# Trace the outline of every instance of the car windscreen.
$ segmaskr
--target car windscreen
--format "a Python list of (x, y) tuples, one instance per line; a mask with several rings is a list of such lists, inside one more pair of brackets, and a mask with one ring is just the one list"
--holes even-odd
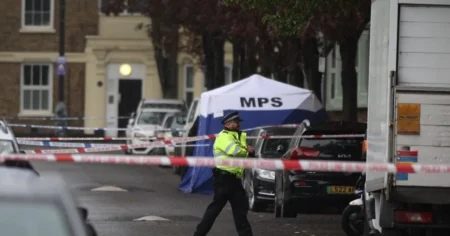
[(9, 140), (0, 140), (0, 153), (13, 153), (15, 152), (13, 142)]
[(142, 111), (139, 116), (137, 120), (137, 124), (142, 125), (160, 125), (162, 122), (167, 112), (162, 112), (146, 111)]
[(182, 104), (164, 103), (144, 103), (143, 105), (142, 103), (141, 109), (147, 108), (160, 109), (174, 109), (181, 110), (185, 109), (184, 105)]
[[(302, 139), (299, 144), (300, 147), (306, 147), (313, 148), (320, 151), (321, 155), (325, 155), (329, 154), (334, 156), (344, 154), (351, 154), (353, 159), (362, 155), (363, 138), (322, 138), (318, 139)], [(353, 155), (357, 155), (354, 158)]]
[(68, 222), (60, 210), (55, 206), (47, 203), (37, 202), (9, 201), (1, 201), (0, 204), (0, 223), (1, 235), (20, 236), (48, 236), (52, 235), (63, 236), (72, 236), (72, 234)]
[(262, 146), (261, 153), (262, 157), (265, 158), (277, 158), (281, 157), (284, 152), (285, 152), (289, 145), (289, 139), (265, 139)]

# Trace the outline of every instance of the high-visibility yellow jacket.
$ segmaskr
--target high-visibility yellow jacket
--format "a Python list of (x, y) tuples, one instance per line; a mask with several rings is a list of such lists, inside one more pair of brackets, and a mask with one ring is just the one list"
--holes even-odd
[[(241, 132), (226, 130), (222, 130), (217, 136), (215, 140), (213, 149), (215, 158), (228, 158), (239, 157), (237, 158), (247, 157), (248, 155), (246, 139), (247, 135), (245, 132)], [(217, 166), (215, 166), (219, 169), (224, 170), (236, 175), (238, 177), (242, 177), (244, 170), (245, 169), (241, 167)]]

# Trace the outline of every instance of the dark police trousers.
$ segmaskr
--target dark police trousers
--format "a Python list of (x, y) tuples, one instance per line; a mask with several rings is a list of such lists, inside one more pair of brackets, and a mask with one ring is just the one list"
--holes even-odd
[(216, 219), (228, 201), (230, 201), (235, 225), (239, 236), (252, 236), (252, 230), (247, 218), (248, 209), (249, 209), (247, 196), (240, 179), (229, 172), (214, 168), (213, 172), (214, 190), (215, 194), (212, 203), (208, 206), (200, 223), (197, 227), (194, 236), (206, 236), (212, 227)]

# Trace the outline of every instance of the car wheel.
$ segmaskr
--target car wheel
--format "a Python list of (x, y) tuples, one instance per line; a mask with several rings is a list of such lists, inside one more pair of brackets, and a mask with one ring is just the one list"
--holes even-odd
[(254, 212), (261, 212), (265, 210), (266, 208), (265, 204), (256, 198), (256, 193), (254, 183), (252, 179), (251, 179), (247, 181), (244, 181), (248, 183), (244, 185), (246, 187), (244, 187), (246, 191), (249, 203), (249, 209)]
[(360, 206), (356, 206), (350, 205), (351, 206), (347, 206), (343, 212), (341, 218), (341, 224), (342, 228), (347, 235), (348, 236), (359, 236), (363, 235), (364, 231), (364, 225), (365, 221), (363, 217), (360, 217), (361, 212), (361, 208)]
[(296, 218), (297, 216), (297, 212), (295, 206), (289, 201), (285, 201), (281, 206), (281, 217), (284, 218)]

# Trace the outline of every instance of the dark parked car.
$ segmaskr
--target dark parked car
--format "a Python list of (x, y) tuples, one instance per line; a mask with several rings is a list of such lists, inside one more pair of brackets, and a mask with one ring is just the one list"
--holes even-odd
[[(340, 206), (345, 207), (349, 201), (354, 200), (354, 187), (360, 175), (359, 173), (318, 172), (294, 170), (281, 170), (275, 172), (275, 217), (296, 217), (297, 213), (303, 211), (324, 206), (328, 204), (335, 206)], [(291, 160), (301, 160), (340, 161), (365, 161), (362, 152), (364, 138), (360, 137), (356, 138), (352, 137), (340, 138), (310, 138), (294, 137), (290, 142), (287, 152), (283, 155), (282, 159)], [(307, 122), (297, 128), (294, 136), (308, 135), (333, 134), (357, 134), (364, 135), (367, 127), (366, 123), (348, 122), (328, 122), (313, 124)]]
[[(248, 196), (250, 210), (257, 212), (266, 210), (268, 204), (273, 203), (275, 194), (274, 192), (275, 188), (274, 182), (275, 176), (275, 172), (271, 170), (267, 170), (256, 168), (251, 169), (246, 169), (244, 173), (243, 184)], [(260, 138), (248, 140), (248, 144), (255, 148), (255, 158), (270, 159), (279, 159), (283, 153), (285, 153), (288, 146), (290, 138), (274, 139), (269, 139)], [(253, 130), (253, 132), (249, 133), (249, 136), (254, 136), (275, 135), (292, 136), (296, 129), (294, 128), (289, 128), (274, 127), (270, 128), (264, 128)]]

